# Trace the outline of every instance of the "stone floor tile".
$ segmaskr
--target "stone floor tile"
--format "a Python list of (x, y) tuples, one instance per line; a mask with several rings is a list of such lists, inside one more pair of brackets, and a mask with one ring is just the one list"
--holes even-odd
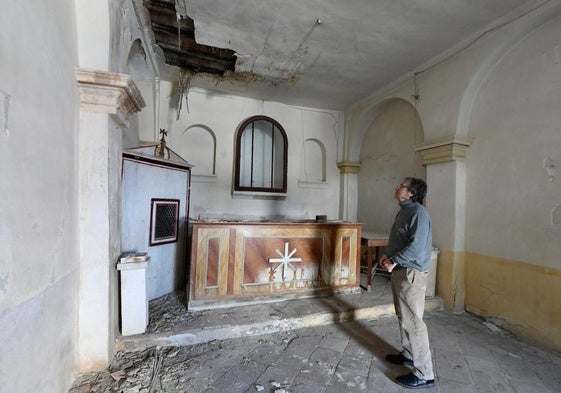
[(445, 393), (480, 393), (475, 386), (471, 383), (465, 383), (464, 381), (460, 381), (453, 379), (444, 378), (440, 376), (436, 379), (436, 388), (438, 392)]
[(279, 368), (284, 370), (288, 373), (294, 374), (298, 374), (302, 368), (307, 367), (309, 362), (309, 358), (310, 354), (305, 354), (305, 356), (300, 356), (293, 354), (283, 352), (272, 365)]
[(246, 358), (240, 363), (235, 365), (218, 380), (209, 387), (209, 391), (222, 392), (245, 392), (265, 370), (267, 366), (265, 365), (253, 362)]
[(296, 355), (305, 358), (309, 357), (312, 352), (317, 348), (323, 336), (305, 335), (307, 336), (298, 336), (292, 340), (284, 352)]
[(254, 361), (265, 364), (272, 364), (279, 358), (286, 348), (288, 344), (289, 340), (281, 335), (276, 334), (266, 338), (261, 338), (258, 345), (253, 346), (253, 348), (249, 351), (247, 356)]
[(401, 350), (401, 340), (398, 322), (396, 317), (383, 318), (383, 321), (368, 321), (370, 322), (367, 326), (370, 332), (369, 337), (363, 339), (369, 342), (375, 342), (378, 344), (383, 344), (386, 353), (393, 353)]
[(344, 374), (346, 373), (351, 374), (355, 374), (362, 377), (367, 378), (370, 368), (371, 358), (349, 356), (345, 353), (341, 358), (338, 365), (337, 364), (336, 373)]
[(305, 378), (326, 386), (330, 381), (340, 360), (342, 355), (338, 352), (323, 348), (317, 348), (312, 354), (307, 365), (302, 368), (299, 375)]
[[(292, 384), (288, 385), (284, 390), (288, 393), (324, 393), (326, 389), (326, 385), (307, 379), (302, 375), (298, 375), (295, 379)], [(275, 390), (270, 391), (275, 393)]]
[(333, 334), (328, 334), (322, 338), (318, 345), (322, 348), (327, 348), (342, 353), (344, 352), (350, 340), (348, 336), (345, 337), (344, 335), (341, 336)]
[(433, 349), (432, 354), (435, 374), (442, 378), (452, 380), (466, 384), (470, 384), (473, 383), (470, 370), (463, 354), (453, 347), (451, 348)]
[(346, 331), (350, 336), (352, 341), (360, 345), (371, 355), (380, 358), (384, 358), (386, 354), (398, 352), (399, 342), (399, 332), (397, 329), (397, 322), (393, 323), (393, 319), (384, 319), (386, 325), (381, 325), (372, 321), (356, 321), (347, 324)]
[(354, 340), (350, 340), (344, 352), (344, 356), (351, 358), (364, 364), (369, 364), (372, 356), (373, 356), (372, 349)]
[[(395, 372), (395, 367), (391, 372), (383, 371), (375, 367), (371, 367), (367, 381), (367, 388), (369, 392), (374, 393), (401, 393), (403, 389), (397, 384), (392, 380), (398, 375), (403, 374), (403, 371), (399, 372)], [(401, 371), (406, 369), (400, 367)]]
[(334, 338), (338, 338), (349, 339), (349, 328), (353, 326), (353, 324), (360, 324), (364, 325), (364, 321), (350, 320), (352, 321), (347, 321), (334, 323), (329, 325), (324, 325), (327, 329), (325, 335), (330, 336)]
[(484, 392), (516, 393), (516, 391), (511, 384), (508, 374), (501, 368), (501, 364), (496, 362), (467, 356), (466, 360), (472, 376), (473, 381), (477, 389)]
[(292, 373), (288, 372), (284, 369), (279, 368), (275, 366), (268, 366), (266, 369), (254, 382), (246, 391), (247, 393), (252, 392), (259, 391), (259, 386), (264, 389), (260, 391), (267, 392), (274, 391), (274, 389), (283, 386), (290, 386), (294, 380), (296, 376), (297, 372)]
[(488, 342), (484, 342), (476, 336), (472, 338), (474, 339), (463, 338), (459, 340), (458, 344), (463, 355), (467, 357), (471, 357), (489, 361), (491, 362), (495, 360), (495, 356), (493, 354), (491, 350), (492, 346)]
[(534, 367), (537, 366), (534, 370), (545, 387), (551, 392), (561, 392), (561, 374), (558, 362), (561, 356), (557, 356), (556, 359), (558, 361), (554, 361), (544, 364), (538, 365), (534, 365)]
[(353, 373), (349, 370), (345, 370), (338, 368), (335, 372), (327, 388), (326, 392), (332, 393), (353, 392), (368, 392), (369, 390), (367, 386), (367, 376)]

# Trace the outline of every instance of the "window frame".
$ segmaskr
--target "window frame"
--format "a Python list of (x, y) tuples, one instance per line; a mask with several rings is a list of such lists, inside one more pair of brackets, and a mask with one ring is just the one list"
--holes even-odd
[[(235, 164), (234, 187), (234, 192), (276, 193), (286, 194), (287, 190), (288, 147), (288, 139), (285, 131), (279, 122), (267, 116), (252, 116), (241, 123), (236, 132), (235, 147)], [(271, 187), (263, 187), (241, 186), (240, 181), (242, 138), (248, 126), (258, 121), (265, 121), (271, 123), (272, 130), (278, 129), (283, 139), (283, 152), (282, 175), (282, 187), (275, 188), (271, 183)], [(272, 151), (275, 151), (274, 146), (274, 137), (272, 140)], [(252, 158), (251, 169), (253, 172), (253, 160)], [(273, 163), (274, 160), (274, 156), (270, 158)], [(271, 175), (271, 182), (273, 181), (273, 177)]]
[[(149, 231), (150, 235), (149, 244), (150, 247), (166, 244), (178, 242), (179, 228), (179, 219), (180, 199), (152, 198), (151, 201), (150, 229)], [(172, 228), (173, 232), (169, 235), (164, 237), (159, 237), (156, 235), (158, 218), (158, 206), (170, 206), (174, 208)]]

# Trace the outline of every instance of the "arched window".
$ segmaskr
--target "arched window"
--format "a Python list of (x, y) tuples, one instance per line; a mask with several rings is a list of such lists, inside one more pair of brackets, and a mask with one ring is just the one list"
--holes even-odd
[(286, 134), (281, 125), (273, 119), (263, 116), (255, 116), (248, 119), (241, 124), (236, 135), (235, 174), (234, 191), (264, 192), (277, 193), (286, 193), (287, 187), (287, 161), (288, 143)]

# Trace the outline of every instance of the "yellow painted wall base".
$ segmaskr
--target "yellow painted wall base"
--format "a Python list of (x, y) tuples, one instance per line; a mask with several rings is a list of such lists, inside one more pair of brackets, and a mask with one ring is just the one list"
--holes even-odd
[(453, 311), (462, 311), (464, 308), (464, 292), (465, 288), (464, 281), (464, 263), (465, 253), (444, 250), (440, 250), (438, 261), (436, 294), (442, 298), (445, 309)]
[(465, 309), (481, 316), (497, 318), (504, 321), (503, 327), (517, 335), (561, 351), (561, 282), (561, 270), (472, 253), (465, 253)]

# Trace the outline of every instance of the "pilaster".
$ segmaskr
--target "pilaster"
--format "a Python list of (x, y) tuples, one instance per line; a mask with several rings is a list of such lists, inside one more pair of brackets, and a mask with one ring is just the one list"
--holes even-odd
[(440, 249), (437, 276), (437, 295), (442, 296), (445, 308), (460, 312), (464, 307), (465, 282), (464, 278), (465, 226), (466, 183), (465, 160), (468, 148), (472, 142), (470, 138), (453, 137), (443, 140), (426, 143), (414, 149), (422, 155), (423, 163), (427, 170), (427, 182), (429, 186), (427, 198), (427, 208), (431, 216), (433, 227), (433, 244)]
[(349, 221), (356, 222), (357, 218), (357, 201), (358, 182), (357, 175), (360, 168), (360, 162), (352, 161), (342, 161), (337, 164), (340, 172), (340, 219)]
[(116, 263), (120, 253), (120, 203), (120, 167), (122, 147), (122, 127), (128, 127), (130, 116), (137, 112), (144, 106), (144, 102), (132, 79), (127, 75), (81, 69), (76, 69), (75, 73), (80, 95), (80, 106), (78, 148), (79, 160), (79, 204), (80, 274), (78, 306), (79, 310), (78, 323), (78, 366), (81, 371), (99, 370), (105, 368), (114, 354), (115, 338), (118, 333), (118, 295)]

